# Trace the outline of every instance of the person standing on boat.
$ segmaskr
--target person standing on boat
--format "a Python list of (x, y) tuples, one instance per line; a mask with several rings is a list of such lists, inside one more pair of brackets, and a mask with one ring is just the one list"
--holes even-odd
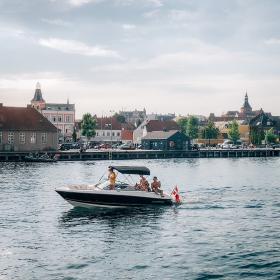
[(161, 189), (161, 183), (155, 175), (153, 178), (153, 182), (151, 184), (152, 191), (163, 196), (163, 191)]
[(110, 183), (110, 186), (109, 184), (110, 190), (116, 189), (115, 188), (116, 178), (117, 176), (112, 167), (110, 166), (109, 165), (108, 172), (109, 170), (108, 179)]

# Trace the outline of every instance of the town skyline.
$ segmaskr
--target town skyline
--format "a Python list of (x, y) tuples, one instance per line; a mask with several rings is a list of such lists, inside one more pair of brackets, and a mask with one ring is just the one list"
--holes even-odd
[[(207, 115), (202, 112), (197, 112), (193, 113), (189, 112), (183, 112), (183, 113), (170, 110), (168, 111), (160, 111), (156, 112), (147, 110), (147, 107), (127, 107), (117, 108), (117, 106), (115, 110), (110, 109), (100, 108), (94, 111), (94, 110), (86, 112), (79, 110), (79, 103), (72, 102), (67, 96), (67, 100), (61, 100), (58, 98), (54, 100), (48, 100), (48, 96), (44, 94), (42, 89), (42, 97), (50, 103), (55, 103), (53, 104), (60, 103), (65, 104), (68, 102), (71, 104), (75, 104), (75, 113), (76, 119), (81, 119), (84, 113), (90, 113), (99, 116), (105, 116), (103, 117), (114, 115), (112, 114), (118, 113), (122, 111), (140, 111), (144, 108), (147, 112), (147, 114), (174, 114), (177, 116), (182, 116), (193, 115), (209, 117), (210, 114), (213, 113), (218, 116), (224, 114), (229, 111), (239, 111), (243, 103), (245, 95), (248, 95), (251, 104), (253, 104), (252, 108), (256, 110), (262, 109), (266, 112), (268, 112), (278, 116), (280, 113), (279, 111), (275, 113), (261, 106), (254, 106), (254, 101), (253, 103), (247, 91), (243, 95), (239, 103), (239, 107), (223, 108), (223, 110), (216, 112), (212, 110)], [(32, 98), (25, 104), (19, 104), (15, 103), (11, 104), (4, 103), (3, 105), (13, 107), (13, 106), (20, 107), (25, 107), (30, 104)], [(33, 97), (35, 90), (38, 85), (41, 90), (41, 84), (37, 81), (32, 97)]]
[(77, 105), (77, 117), (81, 117), (84, 112), (108, 115), (110, 111), (141, 109), (145, 107), (147, 111), (156, 113), (199, 114), (208, 115), (212, 112), (219, 115), (225, 111), (239, 109), (244, 96), (247, 91), (253, 108), (271, 112), (275, 115), (279, 115), (280, 61), (280, 38), (278, 32), (280, 21), (279, 16), (280, 4), (277, 0), (263, 1), (256, 0), (246, 1), (235, 0), (230, 2), (218, 0), (207, 3), (203, 1), (187, 1), (175, 0), (171, 2), (163, 0), (66, 0), (58, 1), (36, 0), (20, 2), (3, 0), (0, 3), (1, 12), (0, 27), (1, 58), (0, 71), (0, 101), (6, 105), (13, 106), (24, 106), (30, 102), (36, 82), (41, 82), (43, 94), (48, 101), (62, 103), (68, 99)]

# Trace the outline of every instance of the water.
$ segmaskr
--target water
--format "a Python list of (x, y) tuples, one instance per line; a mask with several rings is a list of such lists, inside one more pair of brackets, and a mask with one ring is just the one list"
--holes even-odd
[(185, 203), (178, 208), (169, 207), (142, 209), (129, 209), (101, 212), (75, 210), (55, 192), (53, 188), (75, 183), (95, 183), (101, 176), (109, 162), (61, 162), (53, 164), (30, 164), (0, 163), (0, 279), (172, 279), (280, 279), (280, 244), (279, 240), (280, 224), (280, 158), (261, 159), (200, 159), (164, 160), (115, 162), (115, 164), (147, 165), (169, 189), (176, 183), (185, 197)]

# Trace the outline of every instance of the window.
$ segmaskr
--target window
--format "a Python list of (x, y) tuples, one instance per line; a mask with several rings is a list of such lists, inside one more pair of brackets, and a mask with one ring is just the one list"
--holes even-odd
[(2, 141), (3, 137), (2, 132), (0, 132), (0, 144), (2, 144), (3, 140)]
[(19, 143), (21, 144), (25, 144), (25, 133), (24, 132), (20, 132), (19, 135)]
[(100, 133), (96, 132), (96, 136), (99, 136), (99, 134)]
[(120, 132), (117, 132), (117, 136), (120, 136)]
[(115, 132), (112, 132), (112, 136), (115, 136)]
[(57, 119), (58, 119), (58, 122), (62, 122), (62, 116), (60, 114)]
[(46, 144), (47, 142), (47, 133), (42, 133), (41, 136), (41, 140), (42, 144)]
[(65, 118), (65, 122), (70, 123), (72, 120), (71, 116), (72, 117), (71, 115), (66, 115)]
[(110, 136), (110, 132), (107, 132), (107, 136)]
[(102, 135), (105, 136), (105, 132), (103, 131)]
[(56, 116), (52, 116), (52, 122), (56, 122)]
[(8, 144), (14, 144), (14, 132), (9, 132), (8, 135)]
[(34, 132), (35, 133), (31, 133), (30, 143), (33, 144), (37, 143), (36, 142), (36, 133)]

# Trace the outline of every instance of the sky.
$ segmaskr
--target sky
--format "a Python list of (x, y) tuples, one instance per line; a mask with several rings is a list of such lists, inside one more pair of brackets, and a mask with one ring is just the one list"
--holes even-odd
[(252, 109), (262, 109), (280, 116), (280, 0), (274, 0), (115, 0), (0, 0), (0, 102), (8, 106), (26, 106), (33, 97), (36, 83), (40, 82), (44, 99), (50, 103), (64, 103), (69, 97), (70, 103), (76, 103), (77, 118), (87, 112), (100, 115), (109, 115), (112, 111), (141, 109), (145, 108), (150, 113), (202, 114), (207, 116), (211, 111), (218, 115), (229, 110), (238, 110), (242, 105), (247, 90)]

